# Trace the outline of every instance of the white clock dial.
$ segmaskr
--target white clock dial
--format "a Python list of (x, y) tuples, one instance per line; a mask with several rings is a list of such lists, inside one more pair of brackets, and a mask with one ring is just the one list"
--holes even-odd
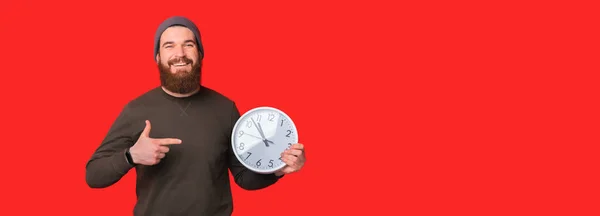
[(291, 118), (285, 113), (278, 109), (270, 107), (257, 107), (245, 113), (239, 118), (234, 127), (232, 134), (232, 148), (238, 160), (249, 169), (255, 172), (264, 174), (273, 173), (286, 165), (280, 158), (281, 154), (284, 150), (289, 149), (291, 145), (298, 142), (298, 135), (296, 127)]

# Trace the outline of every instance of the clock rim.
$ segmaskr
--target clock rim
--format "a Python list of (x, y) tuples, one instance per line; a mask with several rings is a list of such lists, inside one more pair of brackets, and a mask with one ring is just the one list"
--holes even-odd
[(251, 166), (243, 162), (243, 161), (236, 152), (235, 147), (235, 136), (237, 129), (240, 124), (240, 120), (254, 112), (258, 110), (271, 110), (283, 115), (288, 119), (293, 127), (294, 131), (296, 134), (296, 138), (293, 140), (298, 144), (299, 138), (298, 130), (294, 122), (290, 116), (285, 112), (277, 108), (269, 106), (260, 106), (251, 109), (247, 111), (239, 117), (234, 126), (232, 130), (231, 137), (231, 144), (232, 152), (235, 156), (238, 161), (245, 167), (250, 170), (257, 173), (264, 174), (272, 174), (286, 166), (285, 162), (278, 166), (270, 169), (264, 170), (258, 169)]

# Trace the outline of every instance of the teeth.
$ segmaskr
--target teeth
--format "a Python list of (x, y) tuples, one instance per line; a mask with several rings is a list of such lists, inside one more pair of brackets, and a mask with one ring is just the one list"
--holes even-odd
[(176, 64), (173, 65), (177, 66), (184, 66), (188, 64), (185, 63), (180, 63)]

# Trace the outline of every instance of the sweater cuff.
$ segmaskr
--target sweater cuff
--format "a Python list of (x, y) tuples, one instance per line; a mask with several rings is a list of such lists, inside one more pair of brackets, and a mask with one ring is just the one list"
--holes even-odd
[(115, 171), (120, 174), (126, 174), (130, 169), (134, 167), (133, 165), (129, 164), (129, 162), (128, 162), (125, 154), (126, 150), (123, 150), (114, 155), (112, 159), (112, 165)]

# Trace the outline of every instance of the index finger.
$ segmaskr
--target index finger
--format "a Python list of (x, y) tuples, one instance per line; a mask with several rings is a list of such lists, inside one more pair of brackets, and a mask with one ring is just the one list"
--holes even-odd
[(163, 138), (159, 139), (155, 139), (156, 144), (161, 145), (167, 145), (176, 144), (180, 144), (183, 142), (179, 139), (171, 138)]

